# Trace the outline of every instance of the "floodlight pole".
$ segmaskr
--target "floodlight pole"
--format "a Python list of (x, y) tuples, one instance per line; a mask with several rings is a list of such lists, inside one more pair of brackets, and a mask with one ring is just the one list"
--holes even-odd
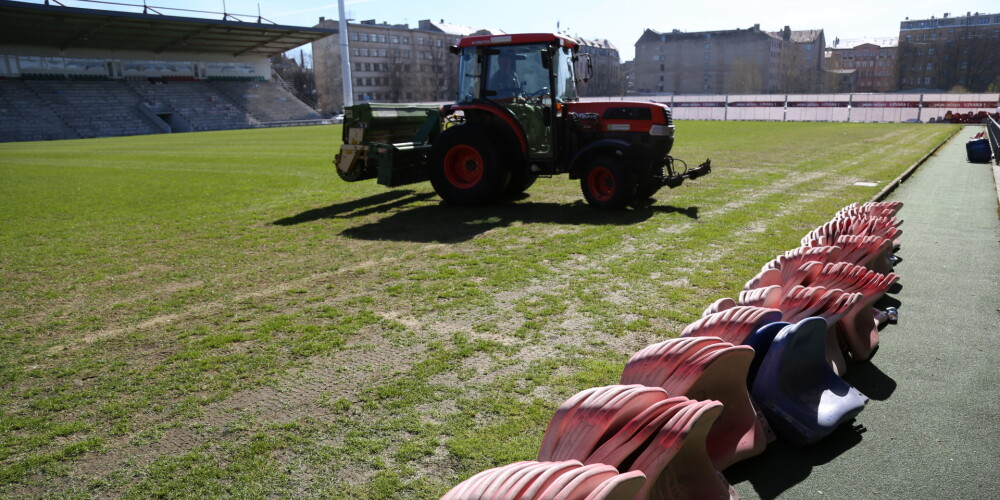
[(345, 111), (348, 106), (353, 106), (353, 91), (349, 49), (347, 22), (345, 14), (344, 0), (338, 0), (339, 8), (339, 37), (341, 52), (341, 58), (344, 105)]

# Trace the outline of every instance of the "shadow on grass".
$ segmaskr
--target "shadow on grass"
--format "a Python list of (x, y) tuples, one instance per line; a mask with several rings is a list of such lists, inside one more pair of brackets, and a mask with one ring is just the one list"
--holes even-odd
[(830, 462), (861, 442), (864, 430), (852, 420), (843, 424), (818, 443), (797, 448), (786, 440), (780, 439), (768, 445), (764, 453), (736, 464), (726, 469), (724, 474), (730, 483), (736, 485), (748, 481), (760, 498), (765, 500), (777, 498), (783, 493), (807, 478), (814, 468)]
[(377, 221), (344, 230), (340, 235), (357, 239), (426, 242), (455, 242), (466, 241), (495, 228), (508, 226), (516, 222), (527, 224), (608, 225), (629, 225), (644, 221), (659, 213), (676, 213), (694, 219), (698, 217), (698, 207), (682, 208), (667, 206), (647, 206), (626, 210), (597, 210), (581, 201), (570, 204), (545, 203), (521, 201), (516, 203), (491, 205), (480, 207), (458, 207), (445, 204), (427, 205), (401, 210)]
[(394, 190), (359, 199), (310, 210), (274, 221), (273, 225), (288, 226), (328, 219), (352, 219), (374, 214), (386, 214), (381, 219), (344, 230), (340, 235), (356, 239), (428, 242), (452, 242), (465, 241), (494, 228), (508, 226), (516, 222), (528, 224), (537, 223), (549, 223), (575, 225), (628, 225), (644, 221), (656, 214), (676, 214), (698, 220), (698, 206), (687, 207), (659, 206), (649, 202), (628, 210), (597, 210), (581, 201), (570, 204), (545, 203), (526, 201), (530, 196), (526, 194), (507, 204), (501, 203), (479, 207), (459, 207), (443, 203), (410, 205), (436, 198), (436, 193), (407, 190)]
[(312, 209), (290, 217), (282, 218), (272, 223), (275, 225), (288, 226), (320, 220), (340, 217), (349, 218), (367, 215), (373, 213), (381, 212), (433, 197), (435, 193), (419, 193), (409, 190), (394, 190), (343, 203), (335, 204), (322, 208)]

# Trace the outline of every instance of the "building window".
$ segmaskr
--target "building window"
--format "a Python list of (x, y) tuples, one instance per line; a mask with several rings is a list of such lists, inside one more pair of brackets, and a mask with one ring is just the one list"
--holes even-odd
[(408, 36), (403, 36), (402, 39), (402, 43), (407, 44), (411, 43)]
[(926, 70), (928, 71), (932, 71), (933, 69), (933, 64), (932, 62), (928, 62), (926, 66)]
[(418, 45), (424, 45), (425, 39), (422, 37), (417, 37), (417, 39), (416, 40)]
[(362, 33), (361, 36), (361, 41), (364, 42), (368, 42), (369, 40), (369, 35), (366, 33)]
[(359, 39), (359, 35), (357, 32), (353, 32), (352, 34), (351, 32), (351, 40), (356, 41), (360, 40)]
[(396, 44), (400, 43), (400, 39), (398, 35), (394, 35), (391, 37), (392, 43)]
[(379, 37), (379, 41), (382, 43), (387, 43), (387, 36), (384, 34), (380, 34)]

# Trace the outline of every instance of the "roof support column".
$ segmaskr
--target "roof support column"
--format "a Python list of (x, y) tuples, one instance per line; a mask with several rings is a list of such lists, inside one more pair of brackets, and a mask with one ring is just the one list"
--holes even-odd
[(344, 0), (338, 0), (339, 8), (339, 38), (341, 53), (341, 62), (344, 104), (344, 109), (353, 105), (353, 88), (352, 81), (348, 35), (347, 20), (345, 15)]

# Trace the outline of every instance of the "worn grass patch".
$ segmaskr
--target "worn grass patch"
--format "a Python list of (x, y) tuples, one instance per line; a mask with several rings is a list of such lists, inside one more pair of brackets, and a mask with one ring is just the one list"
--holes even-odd
[(956, 129), (912, 124), (857, 124), (680, 122), (675, 155), (693, 162), (712, 157), (713, 175), (660, 194), (650, 207), (617, 212), (594, 211), (582, 203), (577, 184), (564, 178), (541, 179), (523, 200), (507, 205), (467, 209), (443, 206), (426, 183), (389, 191), (370, 182), (343, 184), (331, 170), (340, 126), (184, 134), (0, 145), (0, 496), (327, 496), (335, 498), (435, 498), (466, 476), (488, 467), (533, 457), (554, 407), (582, 388), (615, 383), (627, 356), (650, 343), (674, 336), (712, 300), (735, 294), (764, 261), (798, 244), (798, 239), (847, 203), (866, 200)]

